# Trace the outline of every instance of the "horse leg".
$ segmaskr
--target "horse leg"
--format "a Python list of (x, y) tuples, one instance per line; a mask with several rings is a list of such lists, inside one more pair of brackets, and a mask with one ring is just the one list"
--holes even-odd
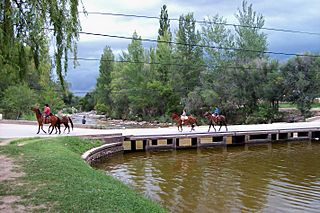
[(195, 131), (194, 127), (196, 126), (193, 124), (191, 124), (191, 128), (190, 133), (192, 130)]
[(220, 126), (219, 131), (221, 130), (222, 124), (220, 122)]
[(228, 131), (227, 125), (226, 121), (224, 124), (225, 124), (226, 131)]
[(70, 127), (67, 123), (68, 131), (67, 135), (68, 134), (70, 133)]
[(65, 133), (65, 130), (70, 127), (69, 126), (66, 122), (64, 125), (65, 125), (65, 128), (63, 132)]
[(212, 120), (209, 124), (209, 127), (208, 131), (209, 133), (212, 125)]
[(61, 128), (60, 130), (61, 126), (61, 123), (58, 123), (57, 126), (59, 133), (60, 135), (61, 133)]
[(212, 124), (213, 129), (214, 127), (214, 129), (216, 133), (216, 129), (213, 123)]
[(41, 128), (44, 133), (48, 133), (43, 129), (43, 125), (41, 125)]
[(38, 132), (35, 134), (39, 134), (40, 130), (40, 124), (38, 127)]
[(50, 133), (48, 130), (49, 134), (53, 134), (52, 133), (54, 129), (54, 125), (53, 127), (51, 123), (50, 126), (52, 127)]
[[(181, 132), (180, 130), (181, 133), (183, 131), (182, 124), (181, 123), (180, 128)], [(178, 129), (179, 129), (179, 128), (178, 127)]]

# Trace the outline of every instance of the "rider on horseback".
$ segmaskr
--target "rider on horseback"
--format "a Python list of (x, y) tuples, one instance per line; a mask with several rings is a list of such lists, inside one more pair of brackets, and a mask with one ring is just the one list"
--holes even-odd
[(212, 114), (214, 116), (219, 116), (220, 114), (220, 109), (217, 107), (216, 106)]
[(49, 118), (49, 117), (52, 113), (51, 114), (51, 110), (48, 104), (45, 104), (44, 111), (44, 117), (45, 119)]
[(182, 125), (183, 123), (184, 125), (184, 121), (188, 119), (188, 116), (186, 116), (186, 111), (184, 108), (181, 116)]

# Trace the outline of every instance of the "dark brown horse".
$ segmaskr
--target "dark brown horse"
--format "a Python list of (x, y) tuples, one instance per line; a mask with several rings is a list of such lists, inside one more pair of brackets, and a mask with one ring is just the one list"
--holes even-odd
[(216, 130), (214, 126), (215, 125), (220, 125), (220, 127), (218, 131), (220, 131), (220, 130), (223, 124), (225, 126), (226, 130), (227, 131), (228, 131), (227, 126), (227, 124), (225, 116), (221, 115), (216, 115), (218, 116), (213, 115), (209, 112), (207, 112), (204, 114), (204, 118), (205, 116), (209, 121), (209, 127), (208, 132), (210, 132), (211, 125), (213, 127), (216, 132)]
[[(53, 115), (51, 115), (47, 118), (45, 118), (43, 117), (41, 112), (38, 107), (32, 107), (31, 110), (35, 112), (38, 123), (38, 130), (37, 134), (39, 134), (41, 127), (41, 129), (45, 134), (46, 132), (43, 128), (43, 124), (50, 124), (49, 128), (50, 130), (50, 127), (58, 127), (56, 129), (56, 133), (55, 133), (56, 135), (59, 129), (59, 134), (61, 133), (60, 128), (60, 120), (57, 116)], [(48, 129), (48, 133), (51, 134), (53, 132), (53, 128), (52, 128), (51, 133)]]
[[(68, 116), (61, 116), (63, 117), (59, 117), (61, 125), (62, 124), (64, 124), (65, 128), (63, 132), (65, 132), (65, 131), (68, 127), (68, 133), (69, 135), (70, 131), (69, 121), (72, 129), (73, 131), (73, 124), (72, 119)], [(52, 127), (57, 129), (58, 127), (56, 126)], [(50, 126), (48, 130), (49, 131), (51, 126)]]
[(61, 118), (60, 116), (61, 123), (64, 124), (65, 128), (64, 131), (65, 133), (65, 131), (68, 127), (68, 135), (70, 132), (70, 128), (69, 123), (70, 121), (71, 128), (73, 131), (73, 124), (72, 119), (68, 116), (62, 116)]
[(180, 128), (182, 132), (183, 131), (182, 126), (185, 125), (191, 125), (191, 129), (190, 131), (194, 130), (195, 124), (197, 125), (197, 119), (194, 117), (190, 115), (189, 117), (188, 115), (188, 119), (184, 120), (183, 125), (182, 123), (181, 116), (176, 113), (173, 113), (171, 116), (171, 117), (176, 123), (178, 127), (178, 131), (180, 131)]

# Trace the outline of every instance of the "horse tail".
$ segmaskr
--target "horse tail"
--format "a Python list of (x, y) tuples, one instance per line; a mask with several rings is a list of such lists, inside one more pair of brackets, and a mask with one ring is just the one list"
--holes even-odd
[(73, 130), (73, 123), (70, 117), (68, 117), (69, 121), (70, 121), (72, 130)]

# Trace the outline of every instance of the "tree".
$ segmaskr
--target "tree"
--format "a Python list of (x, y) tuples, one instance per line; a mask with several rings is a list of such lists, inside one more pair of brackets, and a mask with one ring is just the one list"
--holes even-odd
[(80, 107), (82, 111), (89, 111), (93, 110), (95, 105), (94, 98), (94, 92), (88, 92), (84, 97), (80, 98), (79, 103)]
[(290, 59), (281, 67), (281, 71), (284, 79), (284, 86), (285, 88), (286, 100), (298, 105), (297, 106), (303, 116), (307, 116), (311, 108), (311, 104), (315, 98), (319, 97), (320, 87), (319, 83), (320, 79), (320, 73), (319, 75), (320, 66), (320, 62), (319, 57), (313, 57), (316, 55), (312, 55), (307, 53), (304, 55), (310, 55), (302, 57), (298, 56)]
[(203, 68), (203, 52), (201, 47), (199, 47), (201, 37), (199, 32), (195, 29), (195, 20), (192, 13), (185, 15), (181, 15), (179, 19), (179, 27), (176, 36), (176, 44), (174, 56), (176, 63), (180, 65), (175, 67), (171, 77), (173, 86), (176, 92), (180, 93), (180, 97), (186, 97), (189, 92), (193, 91), (195, 87), (200, 85), (200, 75)]
[(167, 32), (171, 40), (170, 25), (170, 21), (168, 17), (167, 5), (163, 5), (161, 9), (160, 18), (159, 22), (160, 26), (158, 32), (158, 41), (162, 35), (163, 37)]
[(236, 33), (236, 44), (238, 49), (237, 54), (238, 61), (247, 62), (253, 59), (258, 58), (264, 57), (265, 53), (264, 53), (267, 49), (267, 38), (265, 34), (258, 31), (264, 26), (264, 18), (261, 14), (257, 14), (254, 10), (253, 12), (252, 4), (248, 5), (246, 0), (242, 1), (242, 8), (238, 10), (238, 14), (237, 12), (236, 17), (239, 22), (239, 26), (235, 27)]
[(36, 101), (36, 93), (32, 90), (25, 84), (21, 84), (23, 85), (11, 86), (9, 87), (5, 90), (3, 100), (1, 104), (2, 104), (2, 108), (5, 109), (5, 116), (8, 118), (14, 118), (19, 119), (20, 116), (24, 113), (28, 113)]
[[(202, 27), (201, 35), (202, 43), (204, 47), (204, 60), (208, 68), (203, 72), (201, 76), (202, 80), (202, 90), (205, 91), (200, 93), (204, 102), (204, 107), (209, 109), (213, 106), (219, 106), (225, 110), (223, 111), (227, 111), (226, 109), (232, 108), (231, 97), (231, 78), (229, 78), (228, 66), (232, 66), (234, 59), (234, 51), (231, 50), (235, 45), (234, 39), (234, 35), (231, 30), (228, 30), (223, 23), (226, 23), (226, 20), (218, 15), (216, 15), (206, 19)], [(218, 48), (211, 48), (216, 47)]]
[(62, 70), (62, 61), (64, 57), (64, 71), (67, 72), (68, 56), (69, 51), (73, 53), (75, 58), (77, 53), (76, 42), (78, 39), (80, 28), (80, 24), (78, 16), (78, 0), (35, 1), (31, 0), (19, 1), (3, 0), (0, 4), (0, 51), (3, 56), (6, 63), (10, 63), (11, 59), (16, 56), (12, 50), (17, 42), (21, 47), (18, 53), (22, 60), (24, 60), (24, 49), (22, 45), (30, 47), (32, 54), (32, 58), (37, 69), (42, 56), (43, 50), (47, 50), (47, 41), (51, 36), (55, 38), (55, 49), (54, 56), (57, 74), (61, 83), (63, 90), (64, 88), (64, 82)]
[(110, 95), (111, 89), (111, 73), (113, 70), (114, 56), (110, 47), (106, 46), (101, 57), (100, 62), (99, 71), (99, 75), (97, 79), (96, 88), (96, 104), (99, 105), (99, 111), (103, 113), (110, 113), (111, 107), (112, 104)]

